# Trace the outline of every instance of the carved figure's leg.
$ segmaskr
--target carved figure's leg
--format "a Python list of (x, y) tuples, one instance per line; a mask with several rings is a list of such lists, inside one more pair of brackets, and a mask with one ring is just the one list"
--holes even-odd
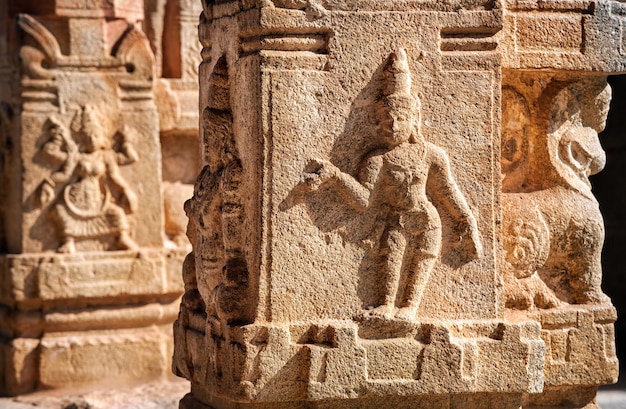
[(526, 281), (526, 286), (530, 294), (533, 298), (533, 303), (536, 307), (545, 309), (554, 308), (564, 305), (565, 303), (558, 299), (558, 298), (553, 292), (539, 277), (536, 273), (531, 276), (520, 280)]
[(568, 281), (573, 291), (575, 303), (582, 304), (591, 303), (596, 304), (607, 303), (611, 300), (602, 292), (601, 285), (601, 251), (604, 239), (604, 229), (601, 217), (599, 214), (597, 218), (587, 218), (587, 220), (574, 220), (570, 221), (568, 236), (568, 240), (570, 245), (570, 254), (580, 255), (568, 263)]
[(533, 308), (533, 296), (529, 294), (523, 280), (516, 277), (511, 266), (507, 266), (504, 273), (505, 304), (506, 308), (520, 310), (527, 310)]
[(75, 222), (68, 213), (66, 207), (62, 204), (57, 204), (55, 207), (55, 212), (56, 220), (60, 228), (61, 234), (61, 239), (62, 243), (57, 250), (59, 253), (72, 254), (76, 252), (75, 238), (76, 230), (71, 227), (75, 226)]
[(404, 256), (407, 245), (406, 239), (402, 232), (397, 228), (387, 228), (384, 232), (381, 238), (380, 250), (379, 251), (381, 275), (384, 294), (383, 304), (371, 311), (371, 314), (384, 316), (388, 316), (394, 312), (395, 308), (395, 302), (397, 297)]
[(132, 250), (137, 250), (138, 248), (137, 244), (134, 241), (130, 236), (128, 230), (124, 229), (125, 230), (121, 230), (118, 239), (118, 246), (123, 249)]
[(211, 317), (218, 318), (217, 307), (215, 303), (215, 293), (216, 289), (223, 281), (223, 270), (226, 254), (225, 255), (222, 220), (219, 209), (221, 205), (221, 193), (214, 191), (209, 204), (201, 208), (200, 216), (198, 220), (198, 224), (207, 234), (200, 234), (196, 241), (202, 248), (206, 250), (199, 254), (197, 259), (198, 265), (198, 271), (203, 271), (203, 274), (199, 274), (197, 278), (197, 283), (198, 289), (206, 305), (206, 313)]
[(122, 209), (122, 208), (114, 204), (110, 204), (105, 211), (106, 222), (115, 229), (119, 231), (117, 238), (117, 245), (120, 249), (129, 250), (137, 250), (138, 246), (131, 237), (129, 232), (130, 228), (126, 215)]
[(407, 247), (410, 252), (405, 259), (406, 285), (402, 292), (403, 296), (401, 300), (400, 309), (397, 314), (397, 318), (412, 320), (414, 319), (421, 301), (425, 288), (431, 273), (434, 268), (437, 258), (441, 240), (441, 229), (432, 229), (415, 236), (409, 243)]
[(61, 253), (72, 254), (76, 252), (75, 242), (74, 238), (70, 236), (66, 236), (65, 239), (64, 243), (58, 248), (58, 252)]

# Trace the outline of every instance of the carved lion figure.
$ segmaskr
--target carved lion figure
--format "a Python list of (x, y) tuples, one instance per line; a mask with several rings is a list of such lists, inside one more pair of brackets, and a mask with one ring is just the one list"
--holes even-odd
[(601, 251), (604, 238), (604, 227), (598, 204), (591, 192), (591, 186), (588, 177), (600, 171), (605, 165), (605, 156), (597, 135), (603, 130), (610, 100), (610, 89), (604, 80), (594, 79), (572, 83), (552, 81), (533, 105), (529, 105), (520, 93), (510, 88), (503, 91), (503, 127), (502, 144), (504, 264), (506, 303), (508, 307), (520, 309), (557, 307), (564, 302), (574, 304), (596, 304), (609, 302), (601, 289)]

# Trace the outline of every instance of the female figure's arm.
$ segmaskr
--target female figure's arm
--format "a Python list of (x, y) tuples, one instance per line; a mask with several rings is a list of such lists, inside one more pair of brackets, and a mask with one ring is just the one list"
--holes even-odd
[(120, 132), (122, 140), (122, 144), (120, 152), (116, 153), (117, 160), (117, 164), (121, 166), (131, 164), (137, 161), (139, 157), (136, 151), (133, 146), (128, 139), (128, 134), (133, 132), (128, 126), (124, 126)]
[(106, 152), (105, 158), (107, 171), (107, 174), (113, 184), (122, 190), (123, 194), (128, 202), (129, 208), (131, 212), (135, 212), (137, 209), (137, 197), (135, 193), (131, 190), (129, 185), (123, 178), (119, 170), (119, 167), (116, 159), (114, 155), (116, 153), (112, 150)]
[(72, 139), (67, 129), (63, 127), (55, 129), (58, 133), (54, 133), (50, 140), (44, 145), (43, 149), (45, 153), (49, 158), (58, 163), (62, 163), (62, 168), (51, 175), (51, 179), (56, 185), (68, 182), (72, 175), (78, 159), (78, 148), (76, 144)]

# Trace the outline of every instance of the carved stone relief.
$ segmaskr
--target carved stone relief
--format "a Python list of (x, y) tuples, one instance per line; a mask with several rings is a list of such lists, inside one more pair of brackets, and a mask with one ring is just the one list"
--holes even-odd
[(313, 17), (318, 18), (326, 15), (326, 10), (320, 0), (260, 0), (260, 5), (266, 7), (274, 7), (290, 9), (303, 10)]
[(563, 304), (607, 303), (608, 299), (602, 292), (600, 259), (604, 233), (602, 220), (597, 203), (592, 195), (588, 177), (604, 168), (605, 156), (598, 139), (598, 133), (603, 129), (610, 98), (610, 89), (603, 79), (575, 80), (539, 77), (515, 82), (534, 85), (518, 86), (529, 96), (525, 98), (519, 90), (508, 88), (503, 92), (503, 121), (502, 154), (504, 221), (503, 225), (505, 252), (504, 268), (507, 285), (507, 305), (519, 309), (556, 307)]
[(304, 183), (310, 190), (317, 191), (322, 183), (334, 183), (348, 203), (358, 210), (375, 208), (377, 226), (372, 228), (382, 230), (377, 245), (376, 265), (380, 270), (384, 288), (382, 301), (369, 311), (367, 315), (414, 320), (427, 282), (441, 251), (442, 231), (439, 212), (444, 212), (456, 221), (458, 242), (453, 245), (463, 261), (468, 262), (479, 257), (482, 249), (475, 219), (455, 181), (451, 171), (447, 153), (442, 149), (426, 141), (420, 132), (419, 102), (411, 93), (411, 77), (405, 49), (399, 49), (390, 55), (384, 67), (384, 81), (381, 98), (377, 103), (378, 135), (377, 148), (365, 155), (361, 162), (357, 178), (343, 172), (328, 160), (312, 160), (304, 176)]
[(195, 33), (199, 15), (202, 10), (200, 2), (177, 0), (146, 0), (144, 4), (147, 17), (146, 30), (150, 39), (152, 49), (156, 57), (158, 76), (162, 78), (183, 78), (192, 81), (197, 75), (197, 67), (200, 61), (200, 44)]
[(119, 167), (133, 163), (139, 159), (131, 141), (133, 131), (129, 128), (120, 129), (114, 136), (119, 144), (118, 150), (114, 150), (112, 137), (106, 134), (106, 129), (101, 122), (100, 114), (95, 107), (88, 105), (75, 115), (72, 125), (72, 131), (58, 118), (52, 117), (47, 120), (44, 128), (49, 138), (43, 147), (43, 155), (59, 167), (41, 184), (41, 206), (52, 206), (54, 215), (59, 226), (62, 244), (59, 248), (58, 252), (71, 253), (77, 252), (76, 242), (84, 240), (99, 240), (103, 237), (115, 236), (117, 248), (134, 250), (138, 247), (131, 237), (130, 227), (126, 214), (137, 211), (137, 197), (119, 171)]
[(248, 291), (248, 270), (245, 251), (244, 212), (241, 189), (243, 173), (233, 129), (233, 119), (230, 107), (229, 81), (225, 59), (220, 59), (215, 66), (210, 82), (212, 89), (212, 99), (209, 105), (203, 112), (203, 135), (205, 158), (205, 165), (197, 179), (193, 197), (186, 205), (190, 221), (190, 240), (197, 245), (211, 250), (196, 255), (195, 264), (207, 279), (198, 283), (198, 288), (207, 306), (207, 313), (214, 318), (229, 323), (236, 322), (241, 323), (250, 319), (247, 306), (250, 301), (246, 295)]
[[(616, 377), (616, 366), (610, 343), (613, 307), (603, 301), (594, 264), (601, 237), (595, 203), (579, 181), (602, 166), (591, 132), (577, 128), (599, 129), (585, 106), (602, 107), (601, 98), (591, 104), (582, 100), (602, 94), (599, 78), (580, 79), (572, 73), (503, 71), (501, 47), (516, 45), (536, 61), (548, 42), (542, 37), (517, 37), (502, 22), (511, 20), (508, 7), (528, 7), (513, 1), (361, 1), (205, 0), (199, 31), (203, 47), (200, 69), (202, 170), (187, 208), (193, 252), (183, 268), (187, 291), (175, 329), (175, 369), (195, 385), (180, 407), (339, 408), (385, 407), (537, 409), (554, 397), (566, 409), (567, 385), (582, 385), (589, 390)], [(537, 9), (562, 8), (572, 15), (546, 23), (579, 28), (589, 12), (549, 1), (537, 3)], [(568, 59), (576, 53), (577, 32), (564, 34)], [(522, 25), (551, 18), (520, 13), (513, 18)], [(581, 374), (580, 367), (592, 368), (592, 374)]]
[(22, 69), (25, 75), (35, 79), (53, 79), (54, 75), (50, 68), (54, 68), (62, 57), (61, 48), (56, 38), (40, 23), (34, 18), (26, 14), (22, 14), (18, 16), (18, 23), (21, 28), (35, 39), (37, 46), (33, 45), (26, 45), (20, 48), (20, 58), (22, 62)]
[(0, 2), (0, 50), (7, 53), (0, 58), (0, 166), (3, 170), (0, 215), (3, 219), (0, 244), (0, 300), (1, 323), (0, 358), (3, 368), (0, 377), (0, 394), (14, 394), (78, 384), (161, 377), (170, 370), (167, 363), (171, 354), (171, 326), (182, 289), (180, 273), (184, 253), (165, 248), (158, 114), (154, 94), (154, 57), (141, 27), (143, 0), (132, 0), (121, 2), (73, 1), (29, 2)]
[(187, 0), (146, 0), (144, 4), (146, 16), (145, 27), (156, 62), (156, 73), (159, 78), (155, 86), (155, 97), (159, 114), (159, 121), (162, 152), (163, 190), (165, 221), (166, 245), (171, 248), (190, 249), (190, 244), (185, 234), (187, 219), (183, 209), (184, 202), (192, 196), (194, 180), (200, 169), (198, 125), (198, 66), (200, 62), (201, 45), (197, 38), (198, 17), (202, 10), (200, 2)]

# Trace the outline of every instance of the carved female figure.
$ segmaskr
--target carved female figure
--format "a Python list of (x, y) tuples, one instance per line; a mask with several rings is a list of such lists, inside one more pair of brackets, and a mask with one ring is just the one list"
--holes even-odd
[[(411, 78), (405, 51), (401, 49), (390, 56), (385, 68), (385, 83), (383, 89), (383, 96), (377, 111), (379, 127), (380, 148), (366, 155), (360, 165), (360, 173), (357, 179), (343, 172), (330, 162), (323, 160), (312, 161), (312, 172), (307, 174), (305, 179), (310, 188), (316, 190), (324, 181), (335, 181), (346, 198), (355, 208), (362, 210), (369, 207), (377, 209), (385, 226), (378, 247), (378, 267), (383, 274), (384, 296), (383, 302), (369, 313), (387, 318), (394, 316), (404, 319), (414, 319), (428, 279), (434, 267), (441, 248), (442, 224), (436, 204), (455, 220), (460, 240), (456, 245), (462, 258), (467, 261), (477, 258), (481, 251), (476, 222), (451, 173), (448, 156), (444, 150), (426, 141), (419, 131), (419, 102), (410, 94)], [(429, 198), (436, 200), (434, 205)]]
[[(119, 204), (115, 203), (111, 189), (120, 189), (122, 199), (132, 213), (136, 210), (137, 198), (119, 172), (119, 166), (135, 162), (139, 157), (129, 141), (123, 140), (121, 152), (114, 151), (97, 118), (94, 107), (86, 106), (80, 115), (80, 129), (77, 133), (78, 144), (73, 140), (67, 127), (55, 119), (49, 119), (48, 124), (49, 141), (44, 145), (44, 151), (49, 157), (62, 164), (61, 169), (51, 175), (44, 186), (44, 192), (54, 191), (56, 187), (61, 188), (56, 198), (55, 213), (62, 230), (63, 243), (57, 251), (67, 253), (74, 253), (76, 249), (76, 240), (115, 235), (120, 249), (135, 249), (137, 246), (130, 236), (128, 223), (125, 212)], [(121, 136), (125, 138), (124, 131)]]

